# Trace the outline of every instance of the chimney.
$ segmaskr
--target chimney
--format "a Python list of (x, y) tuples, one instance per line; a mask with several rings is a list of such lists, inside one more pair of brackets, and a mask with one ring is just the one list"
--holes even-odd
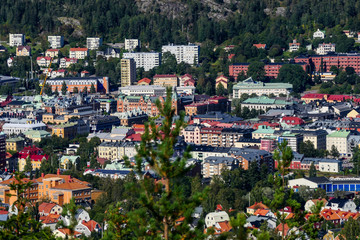
[(71, 176), (70, 174), (69, 177), (68, 182), (70, 183), (72, 181)]
[(44, 173), (41, 173), (41, 177), (43, 178), (44, 177)]
[(60, 169), (58, 167), (57, 174), (58, 175), (60, 175)]

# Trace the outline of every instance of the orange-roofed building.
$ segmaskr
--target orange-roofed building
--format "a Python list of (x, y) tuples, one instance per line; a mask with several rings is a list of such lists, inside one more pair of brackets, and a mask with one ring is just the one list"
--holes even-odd
[(151, 81), (151, 79), (147, 78), (142, 78), (142, 79), (138, 81), (137, 85), (150, 85)]
[(88, 48), (70, 48), (69, 53), (69, 57), (72, 58), (80, 59), (84, 59), (89, 55), (89, 51)]
[(287, 235), (290, 229), (288, 225), (289, 224), (285, 224), (285, 225), (281, 223), (276, 227), (276, 232), (281, 236), (283, 236), (284, 233), (284, 236), (288, 236)]
[(214, 229), (214, 235), (219, 235), (226, 232), (230, 232), (232, 229), (232, 228), (229, 221), (224, 221), (222, 222), (218, 222), (214, 225), (216, 226), (209, 227), (204, 230), (204, 233), (207, 233), (210, 229)]
[(266, 48), (266, 44), (262, 44), (261, 43), (257, 44), (253, 44), (253, 46), (259, 49), (265, 49)]
[[(32, 182), (32, 186), (27, 191), (25, 194), (25, 197), (29, 198), (32, 203), (36, 202), (44, 198), (49, 198), (51, 202), (55, 203), (61, 206), (66, 203), (70, 203), (71, 198), (74, 198), (76, 203), (78, 202), (87, 201), (91, 201), (91, 187), (89, 183), (84, 181), (81, 181), (68, 175), (60, 175), (60, 172), (58, 170), (58, 174), (48, 174), (39, 178), (31, 180), (26, 178), (21, 181), (26, 182)], [(0, 182), (0, 200), (4, 203), (11, 205), (17, 200), (16, 191), (10, 189), (10, 184), (17, 181), (14, 177), (10, 179), (2, 182)], [(9, 197), (8, 194), (16, 195)]]
[(39, 214), (41, 216), (47, 216), (51, 214), (56, 214), (54, 215), (61, 214), (62, 212), (62, 207), (54, 203), (49, 203), (43, 202), (45, 203), (41, 203), (38, 208)]
[(40, 220), (44, 227), (48, 227), (52, 230), (55, 230), (56, 228), (57, 223), (62, 219), (61, 215), (57, 214), (51, 214), (46, 216), (42, 216), (41, 215)]
[(264, 204), (261, 202), (257, 203), (259, 202), (255, 202), (252, 206), (247, 207), (247, 213), (250, 214), (254, 215), (257, 210), (260, 209), (269, 210), (269, 207), (268, 207)]
[(70, 229), (66, 228), (61, 228), (54, 230), (53, 233), (56, 239), (57, 238), (63, 238), (63, 239), (67, 238), (71, 239), (75, 238), (79, 238), (82, 234), (81, 233), (76, 231), (75, 230), (74, 235), (73, 237), (69, 236), (71, 235), (71, 233)]
[(88, 237), (90, 236), (92, 232), (96, 231), (97, 232), (101, 230), (101, 226), (96, 222), (97, 221), (91, 220), (87, 222), (83, 220), (75, 227), (75, 231), (77, 231), (81, 233)]

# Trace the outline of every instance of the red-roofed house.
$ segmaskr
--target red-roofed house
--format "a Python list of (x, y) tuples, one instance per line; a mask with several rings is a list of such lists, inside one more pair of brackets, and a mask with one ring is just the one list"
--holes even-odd
[(97, 233), (100, 229), (101, 231), (101, 226), (95, 221), (93, 220), (91, 220), (87, 222), (85, 221), (81, 221), (75, 228), (75, 230), (88, 237), (91, 235), (91, 232), (96, 231)]
[(235, 54), (229, 54), (228, 56), (228, 60), (231, 60), (234, 56), (235, 58)]
[(47, 56), (43, 57), (37, 57), (37, 61), (36, 59), (38, 65), (42, 67), (48, 67), (50, 65), (51, 57), (46, 57)]
[(257, 44), (254, 44), (252, 45), (259, 49), (265, 49), (266, 48), (266, 44), (262, 44), (261, 43)]
[(309, 103), (313, 101), (323, 100), (324, 99), (326, 100), (329, 95), (327, 94), (322, 94), (312, 93), (308, 93), (310, 94), (305, 94), (305, 95), (301, 97), (301, 101), (302, 99), (305, 103)]
[(138, 85), (150, 85), (151, 81), (151, 79), (147, 78), (143, 78), (139, 80), (137, 84)]
[(295, 38), (292, 43), (289, 43), (289, 51), (292, 52), (298, 51), (300, 47), (300, 42), (299, 44)]
[(269, 207), (268, 207), (264, 204), (261, 202), (257, 203), (259, 202), (255, 202), (252, 206), (247, 207), (247, 213), (249, 214), (253, 214), (251, 215), (255, 214), (256, 210), (261, 209), (265, 210), (269, 210)]
[(40, 220), (43, 225), (43, 227), (48, 227), (52, 230), (55, 230), (56, 228), (57, 223), (61, 220), (62, 220), (62, 216), (58, 214), (50, 214), (46, 216), (42, 216), (41, 215)]
[(61, 77), (65, 77), (65, 76), (67, 72), (65, 69), (57, 69), (59, 70), (55, 70), (51, 71), (51, 78)]
[(54, 203), (45, 203), (45, 202), (39, 205), (39, 215), (42, 216), (48, 216), (50, 214), (56, 214), (54, 215), (61, 214), (62, 212), (62, 207)]
[(76, 58), (71, 58), (63, 57), (65, 58), (61, 58), (60, 61), (59, 67), (62, 68), (67, 68), (72, 64), (74, 64), (78, 62), (78, 59)]
[(204, 230), (204, 233), (207, 233), (210, 229), (214, 229), (214, 236), (219, 235), (226, 232), (230, 232), (232, 229), (232, 228), (229, 221), (222, 221), (224, 222), (219, 222), (215, 223), (215, 226), (209, 227)]
[(85, 70), (81, 71), (80, 75), (81, 73), (81, 77), (86, 77), (90, 75), (90, 72), (89, 72)]
[[(71, 233), (70, 229), (66, 228), (61, 228), (54, 230), (53, 233), (56, 239), (57, 238), (62, 238), (64, 239), (68, 237), (69, 239)], [(82, 235), (80, 232), (75, 231), (73, 237), (78, 238)]]
[(153, 85), (169, 87), (174, 87), (178, 86), (178, 77), (176, 75), (172, 74), (173, 75), (155, 75), (153, 78)]
[(330, 95), (329, 97), (328, 95), (327, 102), (333, 103), (331, 102), (341, 102), (352, 99), (352, 96), (346, 95)]
[[(195, 85), (195, 81), (192, 76), (193, 75), (188, 74), (184, 74), (184, 75), (179, 77), (179, 86), (193, 86)], [(185, 84), (186, 82), (187, 84), (187, 85)], [(193, 83), (193, 85), (190, 84)]]
[(47, 57), (51, 57), (53, 58), (58, 57), (59, 51), (59, 49), (48, 49), (47, 51), (46, 49), (45, 56)]
[(220, 83), (222, 84), (225, 89), (227, 89), (228, 81), (229, 81), (228, 78), (223, 75), (222, 75), (216, 78), (216, 89)]
[(69, 53), (69, 57), (72, 58), (80, 59), (84, 59), (89, 55), (89, 51), (88, 48), (70, 48)]
[(293, 125), (293, 126), (297, 125), (301, 125), (305, 123), (301, 118), (297, 117), (286, 116), (282, 118), (280, 122), (282, 123), (286, 123), (288, 125)]
[(288, 233), (290, 229), (288, 225), (287, 224), (283, 225), (281, 222), (276, 228), (276, 232), (281, 236), (287, 236)]

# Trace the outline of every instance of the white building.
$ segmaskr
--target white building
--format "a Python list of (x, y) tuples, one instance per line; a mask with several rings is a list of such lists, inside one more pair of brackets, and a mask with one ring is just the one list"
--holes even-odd
[(317, 31), (313, 33), (313, 38), (319, 38), (324, 39), (325, 37), (325, 31), (321, 31), (320, 29), (317, 29)]
[(323, 44), (319, 44), (317, 50), (316, 48), (316, 53), (320, 55), (325, 55), (329, 53), (330, 52), (335, 52), (335, 46), (337, 45), (330, 43), (321, 43)]
[(169, 52), (175, 55), (178, 64), (179, 63), (184, 62), (189, 64), (192, 65), (197, 65), (199, 62), (199, 60), (200, 46), (194, 44), (184, 45), (176, 45), (171, 44), (162, 47), (162, 53)]
[(125, 39), (125, 50), (132, 51), (137, 47), (141, 45), (140, 42), (140, 40), (138, 39)]
[(21, 46), (25, 45), (25, 35), (23, 34), (9, 34), (9, 45), (13, 47), (14, 46)]
[(44, 123), (40, 122), (29, 121), (27, 122), (21, 122), (9, 123), (5, 123), (3, 126), (3, 132), (7, 134), (8, 135), (14, 134), (18, 134), (26, 132), (30, 130), (46, 130), (47, 126)]
[(123, 95), (130, 96), (162, 96), (166, 95), (166, 88), (161, 86), (147, 85), (131, 85), (133, 86), (121, 87), (119, 89), (119, 93)]
[(341, 171), (342, 162), (338, 160), (334, 159), (321, 159), (321, 161), (319, 161), (319, 171), (322, 172), (332, 172), (337, 173)]
[(145, 71), (148, 71), (154, 68), (155, 67), (159, 66), (161, 62), (161, 58), (160, 53), (154, 52), (139, 52), (135, 53), (125, 53), (123, 54), (123, 58), (133, 58), (136, 64), (136, 68), (140, 68), (143, 67)]
[(180, 95), (182, 94), (189, 95), (194, 95), (195, 93), (195, 91), (196, 87), (190, 86), (183, 86), (181, 87), (176, 87), (176, 93)]
[(207, 214), (205, 218), (205, 223), (207, 228), (210, 227), (214, 226), (219, 222), (230, 221), (229, 215), (224, 211), (220, 211), (216, 212), (212, 212)]
[(295, 38), (292, 43), (289, 43), (289, 51), (292, 52), (298, 51), (300, 47), (300, 42), (299, 44)]
[(327, 149), (330, 153), (334, 145), (342, 157), (348, 157), (351, 155), (351, 151), (350, 146), (348, 143), (349, 135), (350, 137), (350, 132), (348, 131), (340, 130), (342, 131), (337, 131), (327, 135), (326, 140), (326, 151)]
[(67, 68), (72, 64), (74, 64), (78, 62), (79, 61), (75, 58), (68, 58), (64, 57), (66, 58), (61, 58), (60, 60), (59, 67), (62, 68)]
[(50, 47), (54, 49), (60, 48), (63, 47), (64, 43), (64, 37), (62, 36), (48, 36), (48, 40), (50, 44)]
[(89, 55), (89, 51), (88, 48), (70, 48), (69, 55), (70, 58), (83, 59), (84, 59)]
[(87, 38), (87, 48), (91, 50), (94, 50), (99, 48), (102, 44), (102, 38), (94, 37), (89, 37), (91, 38)]

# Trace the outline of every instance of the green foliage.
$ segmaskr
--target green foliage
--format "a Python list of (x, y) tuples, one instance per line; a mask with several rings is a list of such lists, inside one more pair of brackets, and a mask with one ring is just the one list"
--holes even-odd
[(66, 224), (62, 221), (60, 221), (56, 224), (57, 228), (68, 228), (69, 230), (69, 237), (72, 238), (74, 237), (75, 233), (75, 228), (78, 224), (77, 220), (76, 219), (76, 215), (77, 211), (80, 207), (75, 204), (75, 199), (73, 198), (71, 198), (70, 203), (66, 204), (63, 205), (63, 209), (61, 215), (64, 217), (69, 217), (69, 224)]
[(79, 91), (77, 87), (74, 87), (73, 89), (73, 93), (78, 93)]
[(309, 141), (302, 142), (300, 143), (299, 148), (299, 153), (304, 154), (305, 157), (318, 158), (322, 158), (328, 155), (327, 151), (323, 149), (315, 149), (314, 145), (311, 141), (307, 140)]
[(4, 222), (0, 222), (1, 231), (0, 232), (0, 239), (4, 239), (13, 240), (22, 239), (26, 240), (35, 239), (55, 239), (52, 235), (51, 229), (45, 228), (43, 229), (39, 220), (31, 216), (31, 211), (25, 211), (25, 207), (28, 206), (33, 207), (29, 199), (25, 197), (27, 192), (29, 188), (31, 188), (32, 183), (24, 180), (25, 176), (21, 173), (16, 172), (14, 177), (17, 180), (9, 185), (10, 190), (16, 191), (14, 195), (9, 194), (8, 197), (16, 196), (17, 199), (14, 203), (18, 211), (18, 215), (11, 215), (8, 220)]
[[(128, 212), (129, 219), (128, 224), (137, 238), (142, 238), (146, 236), (157, 239), (174, 239), (185, 238), (202, 239), (205, 237), (200, 229), (190, 229), (189, 225), (194, 208), (200, 205), (205, 196), (205, 192), (200, 192), (192, 196), (188, 197), (184, 194), (184, 190), (180, 181), (186, 174), (190, 170), (191, 166), (186, 166), (186, 162), (190, 157), (189, 148), (184, 152), (183, 156), (171, 159), (174, 153), (174, 147), (181, 130), (186, 126), (184, 120), (184, 112), (181, 112), (179, 118), (175, 122), (175, 126), (172, 127), (175, 111), (172, 107), (171, 89), (168, 89), (166, 100), (162, 105), (158, 99), (156, 105), (164, 119), (161, 126), (157, 128), (153, 120), (145, 124), (145, 130), (140, 144), (137, 148), (136, 163), (135, 171), (141, 176), (143, 173), (142, 168), (145, 163), (154, 171), (161, 181), (156, 183), (153, 178), (146, 177), (142, 177), (140, 181), (140, 188), (133, 189), (133, 191), (139, 191), (140, 196), (139, 201), (141, 207)], [(182, 217), (185, 219), (181, 223), (177, 224), (177, 220)]]
[(265, 77), (265, 71), (264, 66), (266, 65), (262, 62), (254, 62), (249, 65), (247, 73), (247, 76), (251, 76), (254, 80), (260, 81), (264, 81)]
[(355, 147), (353, 153), (353, 155), (351, 160), (354, 166), (353, 171), (356, 172), (357, 175), (359, 175), (360, 165), (360, 149), (359, 147)]
[(219, 83), (216, 89), (216, 95), (218, 96), (222, 96), (226, 95), (226, 90), (223, 85), (223, 84), (220, 83), (220, 85)]
[(337, 148), (333, 145), (332, 146), (330, 151), (330, 155), (334, 158), (338, 158), (340, 155), (340, 154)]
[(24, 168), (24, 172), (31, 172), (33, 170), (31, 160), (29, 156), (26, 158), (26, 163)]
[(351, 216), (345, 224), (344, 223), (344, 227), (341, 231), (340, 234), (340, 239), (353, 240), (358, 239), (358, 238), (360, 235), (360, 224), (359, 220), (354, 220)]
[(310, 166), (309, 173), (309, 177), (316, 177), (316, 175), (317, 177), (316, 168), (313, 161)]
[(62, 95), (66, 95), (67, 91), (67, 86), (65, 82), (66, 81), (63, 81), (61, 90), (62, 94)]
[(90, 93), (94, 94), (92, 93), (96, 93), (96, 92), (93, 82), (91, 85), (90, 92)]
[(308, 75), (303, 69), (300, 65), (289, 64), (285, 64), (280, 68), (278, 77), (277, 77), (276, 81), (280, 82), (289, 83), (293, 84), (293, 91), (297, 93), (300, 93), (306, 89), (306, 87), (312, 85), (312, 83), (311, 79)]

